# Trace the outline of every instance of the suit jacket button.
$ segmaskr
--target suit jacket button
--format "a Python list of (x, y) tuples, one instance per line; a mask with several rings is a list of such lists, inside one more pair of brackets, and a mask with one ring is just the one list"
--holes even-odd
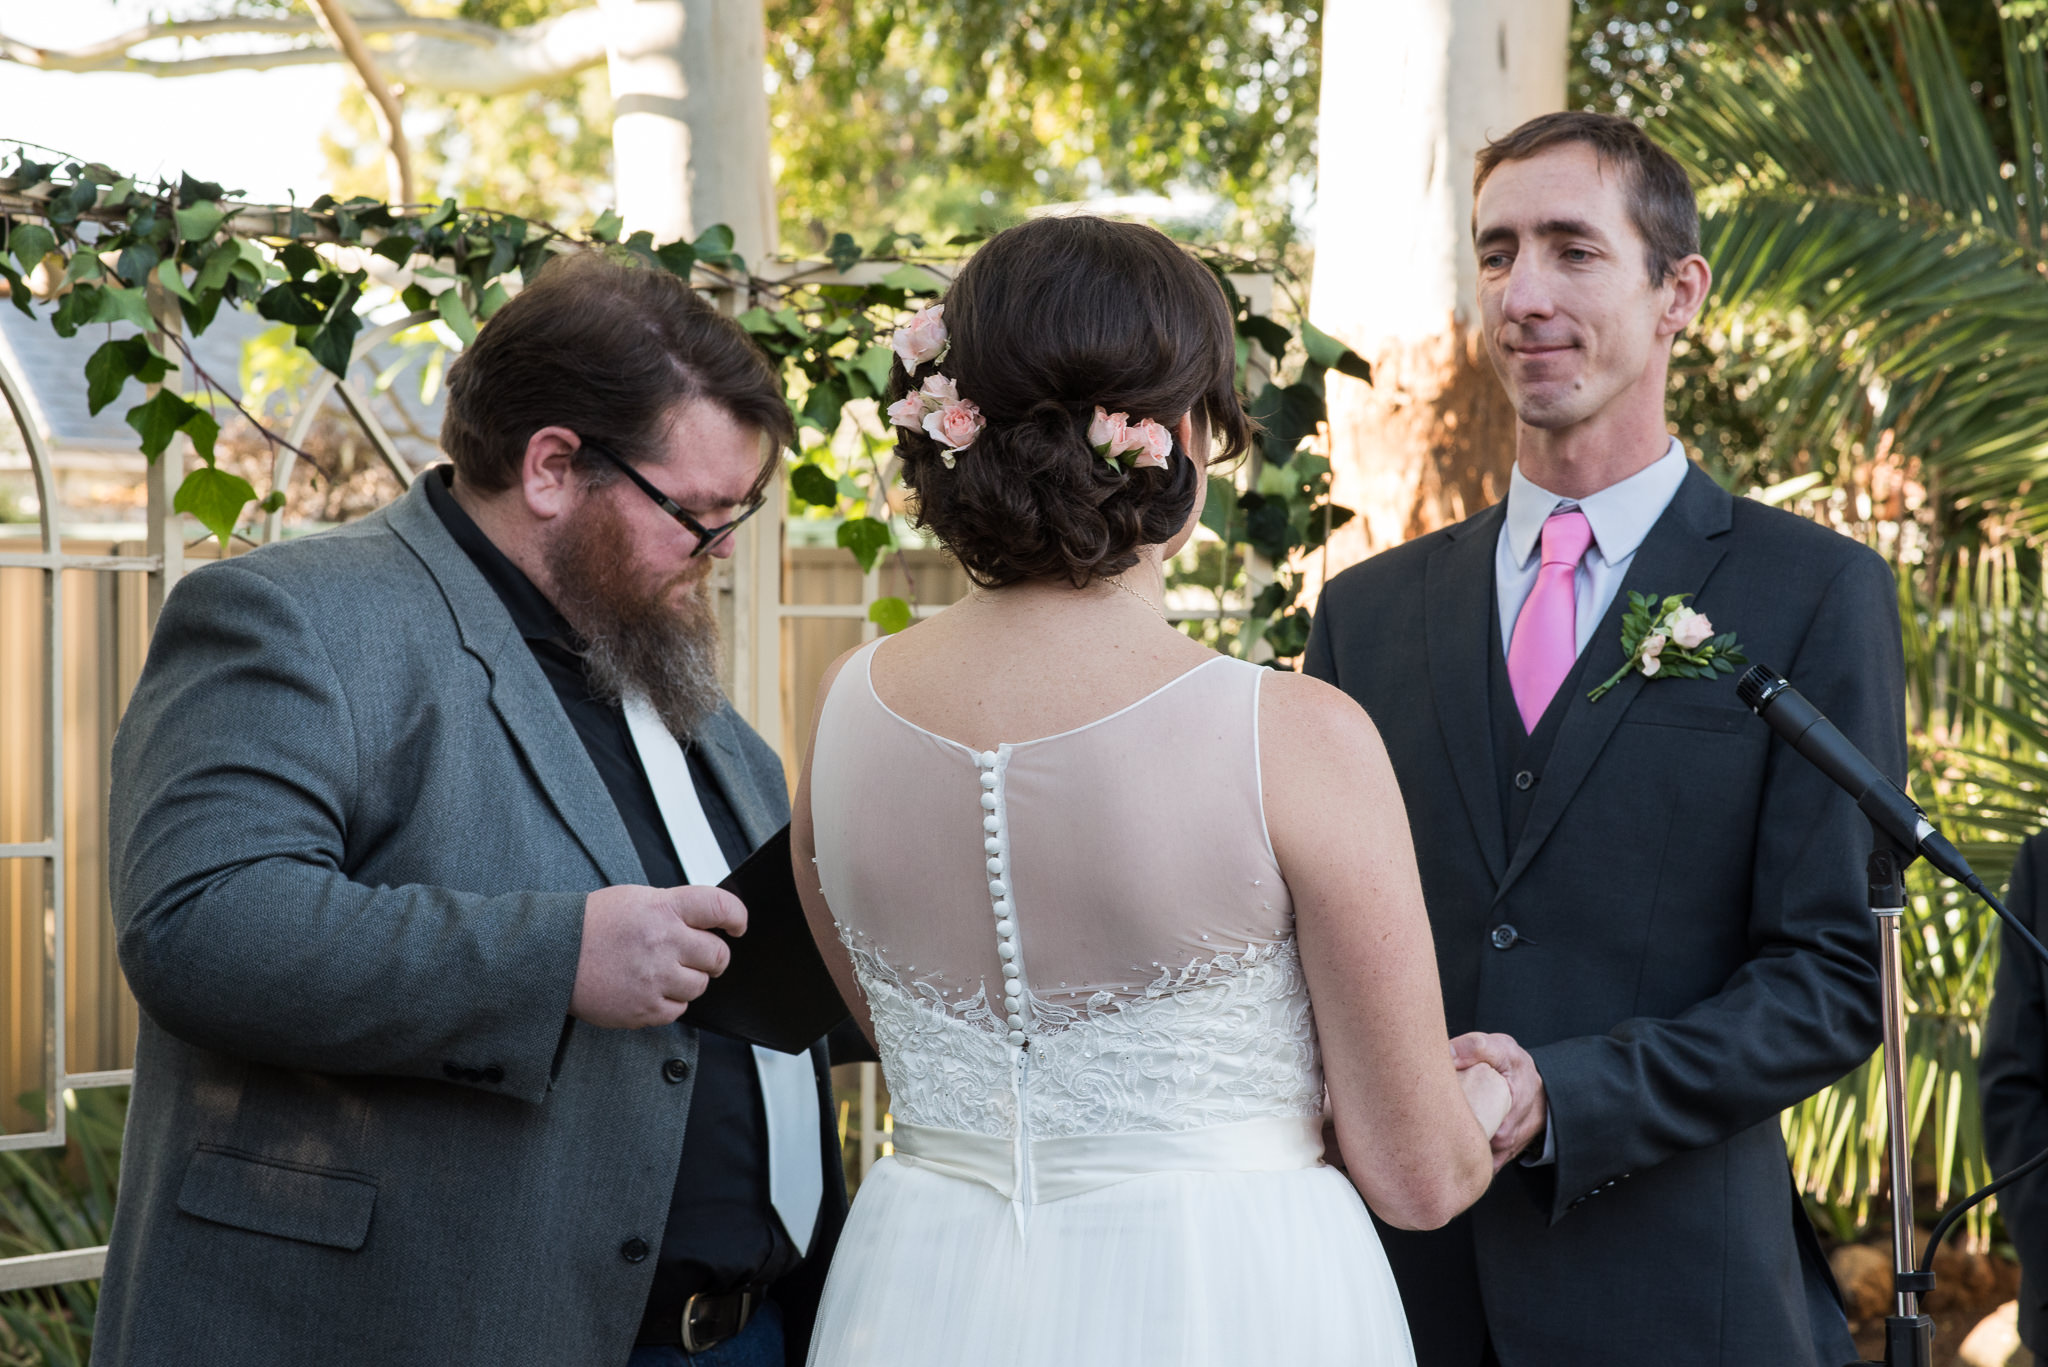
[(626, 1262), (636, 1264), (646, 1259), (650, 1250), (647, 1242), (637, 1235), (626, 1240), (620, 1247), (620, 1254)]
[(493, 1064), (485, 1067), (482, 1071), (482, 1080), (487, 1083), (493, 1085), (501, 1084), (504, 1080), (505, 1074), (501, 1066)]
[(1499, 950), (1507, 950), (1517, 943), (1520, 937), (1518, 931), (1510, 924), (1503, 924), (1490, 931), (1489, 940), (1493, 947)]
[(662, 1066), (662, 1075), (669, 1083), (680, 1083), (689, 1076), (690, 1066), (687, 1060), (680, 1058), (669, 1058)]
[(1523, 770), (1516, 773), (1513, 778), (1514, 785), (1518, 791), (1526, 791), (1532, 787), (1536, 781), (1536, 777), (1531, 771)]
[(444, 1074), (451, 1079), (461, 1080), (464, 1070), (458, 1065), (452, 1061), (445, 1061), (443, 1065)]

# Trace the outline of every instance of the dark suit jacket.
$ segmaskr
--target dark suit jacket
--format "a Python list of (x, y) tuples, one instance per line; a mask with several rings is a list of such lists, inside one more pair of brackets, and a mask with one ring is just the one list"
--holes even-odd
[[(697, 1040), (694, 1029), (605, 1030), (567, 1020), (587, 892), (644, 878), (616, 805), (503, 604), (427, 503), (425, 484), (359, 524), (194, 571), (171, 593), (114, 748), (110, 821), (113, 906), (122, 963), (143, 1011), (117, 1207), (100, 1302), (94, 1361), (223, 1367), (302, 1363), (623, 1365), (641, 1321), (690, 1116)], [(726, 707), (696, 742), (751, 842), (763, 842), (789, 818), (783, 768), (763, 740)], [(826, 1199), (808, 1263), (778, 1288), (801, 1350), (845, 1204), (824, 1045), (816, 1047)]]
[(1729, 496), (1695, 467), (1636, 555), (1613, 606), (1592, 637), (1519, 842), (1508, 847), (1490, 725), (1488, 652), (1502, 649), (1492, 602), (1500, 506), (1347, 570), (1324, 589), (1306, 669), (1348, 691), (1376, 721), (1399, 777), (1417, 849), (1451, 1031), (1505, 1031), (1529, 1048), (1546, 1083), (1555, 1134), (1555, 1166), (1506, 1169), (1468, 1216), (1436, 1235), (1385, 1234), (1425, 1367), (1456, 1362), (1483, 1325), (1506, 1366), (1632, 1367), (1664, 1361), (1744, 1367), (1836, 1367), (1855, 1356), (1789, 1174), (1777, 1114), (1866, 1059), (1879, 1039), (1877, 940), (1863, 890), (1869, 828), (1850, 801), (1739, 704), (1732, 680), (1625, 679), (1595, 704), (1584, 693), (1621, 666), (1620, 623), (1629, 591), (1686, 595), (1754, 659), (1779, 667), (1887, 772), (1904, 773), (1902, 664), (1894, 582), (1883, 560), (1859, 544), (1789, 514)]
[[(2002, 1175), (2048, 1147), (2048, 969), (2035, 954), (2008, 929), (2003, 932), (2000, 961), (1979, 1060), (1979, 1081), (1986, 1148), (1994, 1171)], [(2048, 1235), (2048, 1174), (2036, 1173), (1999, 1195), (1998, 1202), (2023, 1269), (2018, 1330), (2024, 1343), (2038, 1354), (2048, 1347)], [(2048, 831), (2027, 839), (2017, 856), (2007, 900), (2010, 911), (2039, 938), (2044, 932), (2043, 898), (2048, 896)]]

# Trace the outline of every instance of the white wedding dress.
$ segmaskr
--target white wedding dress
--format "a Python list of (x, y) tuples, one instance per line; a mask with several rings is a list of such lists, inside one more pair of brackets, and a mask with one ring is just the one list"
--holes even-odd
[(1260, 667), (1218, 657), (1095, 724), (978, 754), (891, 713), (871, 685), (871, 645), (844, 667), (824, 706), (811, 765), (818, 876), (866, 995), (892, 1103), (894, 1151), (862, 1183), (831, 1269), (809, 1355), (811, 1367), (1131, 1367), (1406, 1366), (1414, 1362), (1399, 1296), (1364, 1205), (1346, 1178), (1320, 1161), (1322, 1078), (1314, 1021), (1293, 933), (1291, 903), (1265, 831), (1256, 740)]

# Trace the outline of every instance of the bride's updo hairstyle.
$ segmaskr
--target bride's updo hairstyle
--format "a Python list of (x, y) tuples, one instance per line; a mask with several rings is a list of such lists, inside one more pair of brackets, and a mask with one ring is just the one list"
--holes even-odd
[[(1142, 225), (1080, 216), (1037, 219), (993, 235), (967, 262), (944, 297), (943, 321), (951, 346), (935, 368), (954, 382), (960, 399), (978, 404), (985, 426), (948, 469), (939, 444), (922, 430), (896, 429), (904, 482), (916, 497), (910, 520), (945, 544), (976, 584), (995, 588), (1031, 579), (1063, 579), (1078, 587), (1133, 567), (1141, 546), (1167, 542), (1185, 526), (1205, 474), (1176, 442), (1165, 468), (1117, 469), (1091, 448), (1087, 431), (1096, 408), (1172, 427), (1185, 412), (1210, 433), (1213, 462), (1229, 461), (1245, 450), (1253, 430), (1236, 393), (1234, 325), (1224, 295), (1211, 273), (1164, 234)], [(892, 400), (911, 393), (933, 372), (928, 364), (909, 377), (899, 358), (892, 373)]]

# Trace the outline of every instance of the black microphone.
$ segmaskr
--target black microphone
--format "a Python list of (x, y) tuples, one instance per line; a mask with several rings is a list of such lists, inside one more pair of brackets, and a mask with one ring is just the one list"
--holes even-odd
[(1743, 674), (1736, 685), (1739, 698), (1797, 751), (1853, 797), (1871, 822), (1904, 849), (1925, 857), (1932, 866), (1976, 891), (1982, 884), (1953, 845), (1938, 832), (1919, 807), (1782, 676), (1760, 663)]

